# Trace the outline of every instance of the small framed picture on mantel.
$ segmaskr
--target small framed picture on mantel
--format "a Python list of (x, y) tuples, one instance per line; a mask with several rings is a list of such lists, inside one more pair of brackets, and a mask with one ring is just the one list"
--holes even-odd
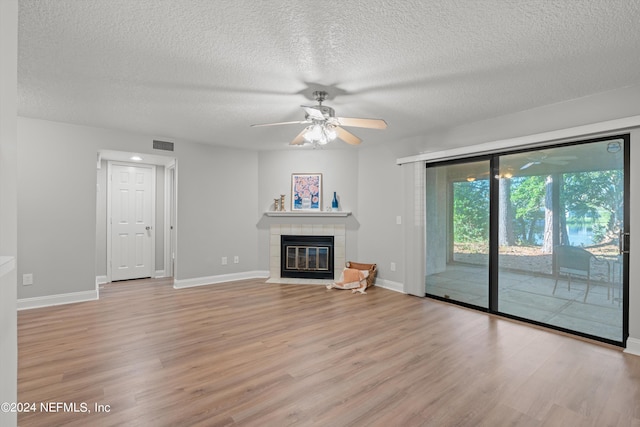
[(291, 211), (321, 211), (322, 201), (322, 174), (318, 173), (305, 174), (301, 173), (293, 173), (291, 180), (291, 185), (292, 189), (291, 194)]

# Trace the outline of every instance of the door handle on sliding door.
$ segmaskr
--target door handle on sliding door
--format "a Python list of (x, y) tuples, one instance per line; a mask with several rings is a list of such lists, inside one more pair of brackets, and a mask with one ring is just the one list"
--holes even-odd
[(626, 232), (626, 233), (621, 230), (619, 232), (619, 254), (622, 254), (629, 253), (629, 245), (630, 233)]

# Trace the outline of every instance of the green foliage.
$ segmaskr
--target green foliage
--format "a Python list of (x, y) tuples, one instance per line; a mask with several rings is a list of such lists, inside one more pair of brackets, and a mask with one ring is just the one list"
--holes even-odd
[[(593, 242), (598, 243), (614, 238), (622, 220), (624, 202), (623, 197), (623, 172), (619, 170), (562, 174), (560, 205), (568, 213), (567, 224), (592, 226)], [(454, 201), (454, 243), (487, 242), (489, 229), (489, 180), (478, 180), (471, 182), (457, 182), (453, 183)], [(513, 230), (517, 242), (521, 244), (535, 244), (536, 235), (543, 234), (545, 213), (546, 175), (539, 176), (513, 177), (511, 183), (511, 195)]]
[(477, 180), (472, 182), (457, 182), (453, 184), (454, 200), (454, 242), (458, 243), (469, 242), (483, 242), (488, 241), (489, 225), (489, 180)]
[(593, 239), (595, 244), (613, 238), (623, 219), (623, 209), (624, 205), (623, 192), (623, 170), (612, 170), (610, 171), (598, 171), (564, 174), (563, 189), (561, 196), (561, 202), (574, 219), (584, 223), (588, 221), (593, 223)]
[(514, 231), (516, 238), (520, 243), (533, 244), (535, 239), (535, 234), (543, 231), (538, 224), (540, 219), (544, 219), (545, 177), (541, 176), (530, 176), (528, 177), (517, 177), (512, 179), (511, 188), (511, 202), (513, 207), (515, 224)]

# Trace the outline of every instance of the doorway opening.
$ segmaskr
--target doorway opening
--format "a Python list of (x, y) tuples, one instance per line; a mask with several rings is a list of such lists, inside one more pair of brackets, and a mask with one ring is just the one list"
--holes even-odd
[[(166, 277), (174, 278), (177, 270), (177, 252), (176, 248), (177, 236), (176, 218), (177, 208), (177, 161), (172, 157), (106, 150), (98, 151), (97, 166), (96, 228), (96, 287), (99, 292), (101, 284), (117, 280), (137, 279), (141, 277), (160, 278)], [(121, 188), (114, 199), (113, 168), (117, 173), (117, 181), (128, 175), (127, 169), (143, 173), (129, 174), (131, 188)], [(140, 180), (150, 180), (151, 192), (146, 199), (156, 199), (145, 209), (141, 209), (145, 200), (144, 191), (135, 186), (140, 184)], [(135, 270), (148, 266), (149, 270), (129, 276), (119, 275), (128, 268), (122, 268), (125, 259), (130, 259)], [(127, 221), (116, 220), (114, 225), (113, 206), (135, 216)], [(123, 223), (130, 222), (135, 231), (128, 234), (119, 229)], [(151, 176), (145, 176), (145, 170), (154, 171)], [(148, 213), (152, 216), (144, 218), (139, 216)]]

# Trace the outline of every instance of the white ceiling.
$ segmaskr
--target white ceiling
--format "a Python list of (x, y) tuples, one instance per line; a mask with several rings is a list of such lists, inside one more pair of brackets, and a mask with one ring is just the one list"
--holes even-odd
[(363, 146), (390, 144), (445, 128), (611, 90), (640, 84), (640, 2), (636, 0), (404, 0), (318, 1), (296, 0), (19, 0), (18, 108), (21, 116), (139, 132), (168, 141), (191, 141), (249, 149), (284, 149), (304, 125), (250, 128), (250, 124), (304, 119), (300, 104), (309, 104), (313, 90), (326, 89), (331, 96), (325, 104), (334, 107), (338, 116), (386, 119), (388, 130), (348, 129), (363, 139)]

